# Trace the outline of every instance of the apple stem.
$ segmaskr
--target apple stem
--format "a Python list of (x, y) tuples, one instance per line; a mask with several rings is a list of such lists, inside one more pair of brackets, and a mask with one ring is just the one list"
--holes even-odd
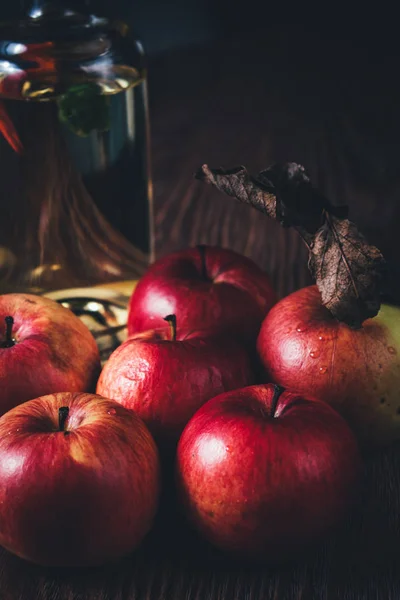
[(59, 431), (62, 432), (66, 433), (65, 430), (65, 424), (69, 414), (69, 408), (67, 407), (60, 407), (58, 413), (59, 427)]
[(12, 337), (12, 329), (14, 324), (14, 320), (12, 316), (6, 316), (5, 319), (6, 327), (5, 340), (1, 345), (1, 347), (5, 348), (9, 348), (15, 345), (15, 341)]
[(197, 248), (199, 252), (201, 261), (201, 276), (203, 280), (208, 281), (209, 279), (207, 271), (206, 262), (206, 246), (204, 245), (198, 245)]
[(283, 387), (275, 384), (274, 387), (274, 391), (271, 403), (271, 405), (270, 415), (273, 419), (275, 416), (275, 414), (277, 406), (278, 401), (281, 395), (285, 390)]
[(165, 317), (164, 320), (168, 322), (170, 326), (171, 337), (171, 341), (176, 341), (177, 331), (177, 324), (176, 315), (172, 314)]

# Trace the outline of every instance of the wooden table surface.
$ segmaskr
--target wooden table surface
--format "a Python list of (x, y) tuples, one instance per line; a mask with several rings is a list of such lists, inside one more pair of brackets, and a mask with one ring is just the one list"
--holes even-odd
[[(238, 39), (208, 48), (184, 48), (154, 59), (150, 65), (157, 254), (162, 254), (192, 243), (212, 243), (227, 246), (249, 255), (269, 272), (281, 296), (309, 282), (304, 247), (293, 232), (285, 230), (245, 206), (239, 206), (210, 187), (193, 180), (192, 174), (202, 163), (226, 167), (244, 163), (254, 173), (274, 161), (291, 160), (305, 164), (315, 181), (333, 201), (349, 203), (351, 216), (372, 241), (382, 249), (397, 276), (392, 298), (398, 302), (400, 237), (396, 232), (400, 220), (399, 185), (400, 127), (399, 94), (391, 78), (391, 65), (384, 57), (347, 42), (332, 44), (316, 36), (309, 38), (301, 32), (277, 33), (263, 41)], [(346, 524), (322, 547), (296, 565), (275, 571), (260, 566), (240, 565), (203, 546), (169, 508), (139, 551), (114, 565), (88, 571), (50, 571), (32, 566), (0, 550), (0, 600), (398, 600), (400, 596), (400, 446), (369, 453), (365, 460), (365, 476), (361, 500)]]

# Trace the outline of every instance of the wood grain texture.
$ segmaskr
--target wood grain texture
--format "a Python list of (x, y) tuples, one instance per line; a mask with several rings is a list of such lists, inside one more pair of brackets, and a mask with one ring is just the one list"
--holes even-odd
[(392, 269), (392, 300), (400, 303), (400, 238), (396, 232), (400, 219), (400, 179), (398, 175), (397, 158), (400, 153), (400, 120), (397, 108), (400, 94), (391, 72), (392, 65), (386, 56), (370, 55), (342, 42), (330, 42), (288, 31), (262, 41), (237, 39), (208, 50), (200, 48), (187, 53), (173, 52), (162, 58), (153, 71), (152, 110), (154, 181), (158, 255), (195, 243), (221, 244), (248, 255), (269, 272), (281, 296), (310, 282), (307, 266), (307, 253), (294, 231), (283, 229), (263, 216), (193, 179), (193, 172), (205, 162), (212, 167), (230, 167), (242, 164), (255, 173), (276, 161), (294, 161), (304, 164), (314, 181), (333, 203), (349, 205), (350, 215), (370, 242), (379, 246)]
[[(303, 32), (279, 34), (262, 42), (238, 39), (210, 48), (183, 49), (163, 55), (150, 65), (154, 181), (158, 256), (194, 243), (222, 244), (250, 256), (269, 272), (281, 296), (308, 283), (307, 254), (296, 234), (219, 194), (216, 190), (192, 179), (193, 172), (206, 161), (210, 166), (245, 165), (254, 172), (274, 161), (293, 160), (303, 164), (332, 201), (350, 204), (351, 214), (371, 240), (379, 246), (399, 273), (400, 237), (397, 233), (400, 218), (398, 158), (400, 151), (398, 90), (391, 87), (390, 67), (360, 50), (304, 37)], [(238, 565), (208, 548), (186, 529), (172, 501), (166, 503), (157, 526), (140, 550), (112, 566), (80, 572), (49, 571), (27, 564), (0, 550), (0, 600), (398, 600), (400, 596), (400, 445), (366, 456), (365, 476), (361, 499), (347, 523), (322, 547), (295, 566), (273, 572), (261, 566)]]
[(98, 569), (79, 571), (46, 570), (23, 562), (2, 550), (0, 554), (0, 593), (3, 600), (24, 600), (31, 598), (42, 600), (326, 600), (397, 600), (400, 593), (400, 445), (368, 457), (366, 461), (365, 476), (360, 505), (353, 512), (347, 523), (324, 545), (298, 565), (273, 571), (261, 566), (237, 564), (209, 548), (183, 527), (181, 517), (169, 506), (160, 517), (158, 525), (137, 554), (125, 558), (114, 565)]

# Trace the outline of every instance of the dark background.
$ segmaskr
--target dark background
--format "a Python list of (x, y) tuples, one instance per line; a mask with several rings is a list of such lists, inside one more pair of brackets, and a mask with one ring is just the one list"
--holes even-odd
[[(235, 218), (239, 227), (247, 211), (228, 208), (234, 222), (228, 225), (226, 200), (209, 190), (203, 205), (215, 234), (208, 239), (205, 228), (199, 229), (199, 204), (192, 174), (204, 161), (213, 166), (228, 167), (238, 163), (255, 172), (274, 162), (295, 161), (304, 165), (315, 183), (333, 203), (350, 205), (350, 215), (371, 242), (379, 247), (389, 261), (396, 289), (393, 298), (400, 303), (400, 237), (397, 231), (400, 218), (400, 182), (398, 160), (400, 153), (400, 96), (398, 19), (394, 6), (379, 1), (371, 4), (341, 0), (330, 2), (311, 0), (96, 0), (51, 0), (78, 7), (87, 6), (94, 12), (125, 19), (142, 42), (149, 58), (150, 112), (153, 139), (152, 152), (157, 232), (164, 238), (157, 241), (157, 253), (162, 254), (199, 241), (225, 244), (252, 257), (263, 267), (278, 272), (281, 267), (272, 267), (268, 258), (271, 248), (256, 243), (256, 231), (246, 241), (244, 224), (239, 234), (234, 232)], [(0, 0), (0, 20), (19, 16), (36, 2), (42, 4), (47, 0)], [(169, 236), (160, 229), (165, 215), (177, 226)], [(248, 227), (258, 227), (256, 216), (248, 216), (245, 221)], [(300, 281), (293, 276), (293, 284), (286, 288), (290, 292)], [(187, 190), (187, 208), (181, 204)]]
[[(234, 206), (217, 192), (208, 189), (200, 204), (201, 188), (194, 184), (192, 175), (201, 164), (228, 167), (241, 163), (254, 173), (274, 162), (294, 161), (304, 165), (315, 183), (334, 204), (349, 204), (350, 215), (370, 241), (381, 249), (390, 266), (392, 290), (388, 298), (400, 304), (400, 237), (398, 233), (400, 218), (400, 178), (399, 173), (400, 139), (399, 27), (394, 5), (378, 2), (370, 4), (340, 0), (334, 2), (285, 0), (52, 0), (90, 8), (94, 12), (125, 19), (142, 42), (149, 58), (150, 108), (157, 239), (156, 246), (158, 255), (195, 243), (217, 243), (247, 254), (274, 275), (281, 293), (291, 291), (308, 280), (297, 275), (304, 268), (306, 256), (299, 251), (298, 262), (284, 266), (283, 252), (274, 249), (273, 236), (282, 236), (281, 243), (295, 255), (297, 246), (290, 233), (281, 234), (275, 224), (267, 224), (243, 207)], [(38, 0), (0, 0), (2, 19), (14, 16)], [(174, 227), (165, 227), (165, 216)]]
[[(70, 0), (69, 5), (89, 5), (96, 12), (125, 18), (142, 40), (148, 53), (152, 54), (181, 45), (202, 43), (220, 38), (250, 34), (264, 40), (289, 25), (298, 35), (300, 44), (315, 35), (321, 43), (328, 42), (336, 44), (349, 43), (353, 47), (363, 48), (367, 53), (363, 60), (368, 61), (368, 53), (386, 55), (388, 59), (398, 52), (398, 25), (394, 5), (382, 3), (338, 2), (312, 2), (244, 0), (177, 0), (168, 1), (158, 0)], [(15, 15), (34, 3), (45, 0), (0, 0), (1, 18), (5, 19)]]

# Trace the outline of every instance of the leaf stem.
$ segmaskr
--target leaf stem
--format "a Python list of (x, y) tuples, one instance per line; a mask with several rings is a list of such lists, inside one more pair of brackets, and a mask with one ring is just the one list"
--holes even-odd
[(164, 320), (168, 322), (170, 326), (171, 340), (171, 341), (175, 342), (176, 341), (177, 329), (177, 324), (176, 315), (172, 314), (165, 317)]
[(279, 399), (281, 395), (285, 390), (283, 387), (275, 384), (274, 387), (273, 397), (272, 397), (270, 413), (270, 417), (274, 418), (275, 416), (277, 406)]
[(14, 320), (12, 316), (6, 316), (5, 319), (6, 329), (5, 336), (5, 340), (1, 345), (2, 348), (9, 348), (14, 346), (15, 344), (15, 339), (13, 339), (12, 334), (12, 329), (14, 324)]
[(59, 431), (62, 432), (66, 433), (65, 430), (65, 426), (69, 413), (69, 407), (60, 407), (58, 411), (58, 415)]

